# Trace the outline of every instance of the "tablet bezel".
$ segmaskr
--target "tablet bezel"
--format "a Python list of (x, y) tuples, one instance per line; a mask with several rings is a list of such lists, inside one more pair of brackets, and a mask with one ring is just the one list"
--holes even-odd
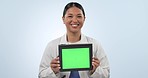
[[(61, 67), (60, 71), (71, 71), (78, 70), (76, 71), (85, 70), (91, 70), (92, 68), (92, 44), (62, 44), (58, 46), (59, 50), (59, 55), (60, 67)], [(63, 69), (62, 56), (62, 49), (71, 49), (72, 48), (89, 48), (89, 58), (90, 64), (89, 68), (75, 68)]]

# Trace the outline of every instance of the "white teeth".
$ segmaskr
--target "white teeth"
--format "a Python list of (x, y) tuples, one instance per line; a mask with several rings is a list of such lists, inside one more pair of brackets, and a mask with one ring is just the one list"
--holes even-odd
[(78, 26), (78, 24), (74, 24), (71, 26), (76, 27)]

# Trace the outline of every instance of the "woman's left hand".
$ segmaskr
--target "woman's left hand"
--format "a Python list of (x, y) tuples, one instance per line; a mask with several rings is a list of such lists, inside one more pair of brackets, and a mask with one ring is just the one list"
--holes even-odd
[(100, 62), (98, 58), (94, 57), (92, 59), (92, 64), (93, 68), (90, 72), (90, 74), (93, 74), (98, 66), (100, 66)]

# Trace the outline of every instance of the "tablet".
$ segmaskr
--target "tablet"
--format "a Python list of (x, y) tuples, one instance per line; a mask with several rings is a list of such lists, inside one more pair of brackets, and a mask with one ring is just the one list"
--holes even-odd
[(76, 71), (85, 70), (91, 70), (92, 68), (92, 44), (68, 44), (62, 45), (64, 44), (60, 45), (59, 46), (59, 56), (60, 64), (61, 68), (60, 71), (69, 71), (78, 70)]

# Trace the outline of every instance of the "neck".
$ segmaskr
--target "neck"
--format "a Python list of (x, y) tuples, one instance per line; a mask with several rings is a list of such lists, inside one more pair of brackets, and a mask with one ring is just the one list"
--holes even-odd
[(67, 41), (72, 43), (80, 41), (81, 37), (81, 33), (67, 33)]

